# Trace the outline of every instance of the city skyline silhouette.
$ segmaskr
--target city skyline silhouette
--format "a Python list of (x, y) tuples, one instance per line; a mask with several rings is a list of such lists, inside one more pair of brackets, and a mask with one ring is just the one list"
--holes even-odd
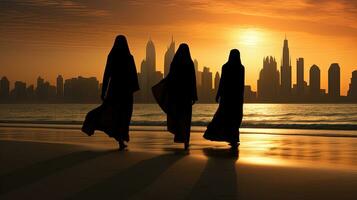
[[(308, 80), (309, 78), (309, 72), (306, 63), (312, 63), (311, 66), (315, 65), (319, 66), (321, 75), (321, 87), (328, 90), (328, 71), (331, 63), (335, 63), (336, 60), (331, 60), (326, 70), (323, 69), (327, 67), (319, 64), (313, 60), (308, 60), (302, 55), (295, 57), (290, 56), (288, 44), (285, 43), (285, 40), (288, 41), (286, 37), (282, 46), (283, 49), (281, 59), (279, 56), (267, 53), (263, 57), (271, 56), (276, 57), (279, 71), (288, 70), (284, 73), (280, 73), (279, 78), (281, 81), (285, 77), (287, 77), (286, 86), (292, 88), (299, 78), (300, 84), (296, 87), (300, 87), (300, 93), (303, 83), (301, 85), (301, 79)], [(167, 44), (164, 53), (157, 54), (156, 46), (150, 36), (149, 40), (152, 44), (153, 54), (153, 61), (146, 62), (147, 53), (144, 54), (144, 59), (139, 57), (134, 54), (138, 73), (146, 72), (146, 68), (153, 68), (154, 64), (156, 69), (153, 80), (157, 80), (165, 75), (165, 65), (167, 69), (168, 60), (172, 59), (172, 55), (175, 51), (175, 41), (173, 36), (171, 36), (171, 40), (169, 44)], [(340, 76), (340, 92), (342, 96), (347, 96), (350, 82), (347, 81), (351, 78), (351, 73), (356, 69), (352, 67), (351, 72), (347, 72), (345, 68), (350, 66), (344, 66), (340, 64), (342, 61), (337, 60), (337, 62), (341, 67)], [(205, 63), (205, 59), (200, 60), (200, 67), (196, 58), (195, 57), (196, 66), (197, 70), (201, 68), (203, 72), (205, 67), (208, 67), (213, 74), (220, 71), (218, 66), (211, 64), (206, 65), (201, 63)], [(247, 71), (248, 69), (247, 83), (254, 91), (258, 91), (258, 85), (256, 81), (256, 77), (250, 76), (249, 70), (254, 70), (248, 65)], [(24, 78), (20, 81), (35, 85), (36, 81), (34, 83), (35, 78), (39, 76), (47, 77), (51, 76), (44, 71), (29, 80)], [(78, 73), (74, 73), (73, 77), (81, 76), (86, 77), (95, 77), (100, 80), (102, 75), (101, 73), (89, 75), (78, 75), (83, 73), (88, 74), (88, 70)], [(298, 74), (297, 67), (293, 61), (301, 59), (304, 66), (302, 72), (300, 69), (300, 78), (296, 76)], [(11, 76), (11, 80), (15, 80), (19, 77), (23, 76), (25, 74), (17, 73), (15, 77), (9, 75), (5, 72), (1, 72), (0, 77), (5, 76), (9, 79)], [(49, 83), (56, 83), (58, 74), (65, 75), (61, 71), (53, 78), (49, 78)], [(262, 65), (261, 62), (257, 67), (253, 67), (259, 72)], [(157, 62), (158, 58), (162, 58), (163, 62)], [(344, 74), (348, 74), (346, 78), (342, 78)], [(290, 91), (285, 91), (289, 96)], [(246, 49), (246, 53), (250, 51), (250, 49)], [(260, 62), (261, 59), (254, 59)], [(153, 98), (147, 101), (152, 102)], [(148, 82), (148, 86), (153, 84)], [(14, 87), (13, 83), (10, 88)], [(145, 45), (149, 45), (147, 41)], [(283, 58), (285, 54), (287, 58)], [(283, 63), (285, 67), (281, 67)], [(148, 65), (148, 67), (142, 66), (144, 65)], [(75, 67), (73, 71), (77, 71)], [(148, 91), (148, 87), (144, 90)], [(242, 52), (243, 56), (245, 51)], [(155, 62), (153, 64), (149, 62)], [(98, 68), (102, 68), (99, 65)], [(286, 45), (286, 50), (284, 47)], [(259, 78), (259, 73), (257, 75)]]
[[(330, 103), (357, 102), (355, 94), (356, 83), (355, 71), (353, 71), (347, 95), (341, 95), (341, 82), (340, 67), (338, 63), (332, 63), (329, 68), (328, 73), (328, 88), (321, 88), (321, 74), (319, 66), (314, 64), (309, 68), (309, 80), (305, 81), (304, 74), (304, 58), (300, 57), (296, 59), (296, 66), (292, 65), (289, 52), (288, 39), (285, 37), (283, 45), (280, 71), (275, 57), (269, 56), (263, 58), (263, 66), (260, 71), (257, 81), (257, 90), (253, 91), (250, 85), (245, 84), (245, 102), (278, 103)], [(25, 82), (19, 81), (15, 81), (12, 89), (9, 81), (5, 76), (1, 78), (0, 87), (0, 102), (4, 103), (15, 102), (33, 102), (46, 103), (50, 102), (65, 103), (89, 103), (97, 102), (99, 99), (98, 95), (102, 85), (95, 77), (86, 78), (81, 76), (64, 80), (63, 75), (58, 75), (55, 86), (48, 81), (45, 81), (40, 75), (37, 79), (36, 87), (32, 85), (27, 86)], [(154, 98), (151, 92), (151, 88), (165, 77), (163, 72), (157, 70), (155, 45), (153, 41), (149, 39), (146, 46), (146, 55), (141, 63), (138, 75), (140, 90), (135, 95), (135, 103), (155, 103)], [(197, 80), (197, 87), (199, 99), (198, 103), (214, 103), (214, 97), (217, 93), (217, 89), (220, 78), (219, 71), (214, 76), (209, 67), (202, 66), (202, 71), (199, 70), (198, 60), (194, 59), (194, 63)], [(165, 53), (164, 62), (167, 65), (171, 64), (175, 50), (175, 42), (173, 37)], [(296, 82), (292, 83), (292, 68), (296, 73)]]

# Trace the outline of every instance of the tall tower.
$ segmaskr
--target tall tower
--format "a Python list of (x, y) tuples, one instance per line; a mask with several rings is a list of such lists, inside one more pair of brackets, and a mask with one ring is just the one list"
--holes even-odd
[(0, 101), (2, 100), (4, 101), (8, 99), (10, 91), (10, 83), (8, 79), (5, 76), (1, 78), (0, 83)]
[(37, 80), (37, 87), (38, 89), (42, 87), (44, 84), (44, 80), (43, 77), (42, 79), (40, 75)]
[(171, 43), (167, 49), (166, 53), (165, 51), (164, 62), (164, 76), (166, 77), (168, 75), (170, 68), (171, 63), (175, 54), (175, 43), (173, 39), (173, 36), (171, 42)]
[(202, 98), (201, 96), (202, 101), (200, 101), (206, 103), (211, 102), (212, 98), (211, 100), (212, 83), (212, 73), (208, 67), (204, 67), (203, 69), (202, 76)]
[(304, 93), (304, 58), (298, 58), (297, 61), (297, 80), (296, 78), (297, 82), (297, 94), (300, 98)]
[(288, 41), (285, 37), (283, 49), (282, 63), (281, 68), (281, 93), (282, 97), (290, 97), (291, 93), (291, 87), (292, 83), (291, 78), (292, 74), (291, 69), (291, 62), (289, 52)]
[(141, 98), (144, 103), (145, 103), (153, 102), (153, 97), (151, 92), (151, 88), (155, 83), (156, 85), (156, 56), (155, 47), (153, 42), (150, 38), (146, 46), (146, 56), (145, 60), (142, 61), (141, 66), (141, 81), (140, 79), (141, 87)]
[(63, 78), (61, 75), (58, 75), (56, 85), (57, 93), (57, 97), (63, 97), (64, 93)]
[(198, 70), (198, 63), (197, 59), (194, 59), (194, 65), (196, 78), (196, 82), (197, 88), (200, 88), (202, 84), (202, 72)]
[(318, 66), (317, 65), (313, 65), (310, 69), (309, 80), (309, 92), (311, 97), (318, 97), (320, 94), (320, 70)]
[(194, 69), (195, 67), (196, 77), (197, 75), (198, 67), (198, 63), (197, 59), (194, 59)]
[(155, 73), (156, 69), (156, 53), (154, 44), (152, 40), (150, 38), (149, 40), (146, 47), (146, 65), (148, 66), (146, 66), (149, 73)]
[(26, 100), (26, 84), (25, 82), (17, 81), (16, 81), (14, 85), (14, 89), (12, 93), (12, 94), (15, 99), (15, 101), (17, 101), (22, 102)]
[(333, 98), (341, 97), (340, 96), (340, 68), (338, 63), (332, 63), (328, 71), (328, 95)]
[(217, 93), (218, 89), (220, 81), (220, 76), (218, 72), (216, 72), (214, 80), (214, 88)]
[(354, 100), (352, 101), (357, 102), (357, 70), (353, 71), (352, 74), (351, 83), (349, 85), (348, 95), (346, 95), (350, 98), (348, 99)]
[(279, 72), (277, 69), (277, 63), (275, 59), (271, 56), (269, 57), (265, 57), (263, 60), (263, 67), (260, 72), (259, 77), (257, 81), (257, 90), (258, 98), (263, 101), (268, 102), (272, 102), (276, 100), (277, 100), (279, 88)]

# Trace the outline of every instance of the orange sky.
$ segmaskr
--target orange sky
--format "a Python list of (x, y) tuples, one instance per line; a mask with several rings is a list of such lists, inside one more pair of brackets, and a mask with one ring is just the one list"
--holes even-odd
[(226, 61), (230, 48), (238, 48), (242, 55), (242, 61), (246, 68), (246, 83), (256, 89), (256, 83), (264, 56), (273, 55), (279, 62), (279, 71), (283, 40), (286, 34), (288, 39), (292, 61), (294, 84), (296, 77), (296, 57), (305, 57), (305, 79), (308, 83), (308, 72), (311, 64), (317, 64), (321, 70), (321, 87), (327, 89), (327, 70), (331, 63), (338, 62), (341, 68), (341, 89), (343, 96), (347, 93), (352, 71), (357, 69), (356, 49), (357, 43), (357, 2), (346, 0), (248, 0), (232, 1), (222, 0), (218, 1), (208, 0), (164, 0), (150, 1), (140, 0), (130, 1), (104, 0), (100, 1), (88, 0), (69, 0), (65, 1), (45, 0), (3, 0), (0, 4), (0, 76), (6, 75), (11, 81), (22, 80), (33, 84), (39, 74), (54, 84), (57, 75), (61, 74), (66, 78), (80, 75), (87, 76), (96, 76), (101, 79), (107, 55), (117, 34), (126, 34), (138, 68), (145, 55), (145, 46), (149, 36), (154, 41), (156, 48), (158, 69), (163, 70), (163, 56), (173, 34), (176, 43), (187, 42), (190, 46), (192, 56), (199, 61), (199, 69), (206, 65), (215, 73)]

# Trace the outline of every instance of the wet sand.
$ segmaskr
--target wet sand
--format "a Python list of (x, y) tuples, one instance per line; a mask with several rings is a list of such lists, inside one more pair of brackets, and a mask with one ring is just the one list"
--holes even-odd
[(191, 148), (189, 152), (182, 151), (182, 145), (172, 143), (172, 134), (161, 131), (132, 131), (128, 150), (123, 152), (117, 151), (117, 144), (101, 132), (89, 138), (77, 130), (40, 129), (30, 128), (9, 128), (1, 127), (0, 132), (0, 199), (63, 199), (67, 198), (82, 199), (114, 198), (119, 199), (357, 199), (357, 137), (331, 137), (251, 134), (241, 134), (241, 143), (237, 151), (231, 151), (227, 144), (202, 140), (202, 133), (193, 133), (191, 139)]

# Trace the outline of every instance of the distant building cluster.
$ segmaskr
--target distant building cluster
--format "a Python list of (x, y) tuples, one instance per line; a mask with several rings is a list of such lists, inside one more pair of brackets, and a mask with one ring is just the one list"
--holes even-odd
[(64, 81), (63, 77), (59, 75), (56, 82), (56, 86), (52, 85), (47, 81), (45, 81), (42, 77), (38, 77), (36, 87), (32, 85), (27, 86), (25, 82), (15, 81), (14, 88), (10, 91), (10, 81), (6, 77), (2, 77), (0, 83), (0, 103), (92, 103), (99, 102), (100, 98), (100, 88), (98, 80), (94, 77), (88, 78), (80, 77), (68, 79)]
[(312, 65), (309, 71), (309, 85), (304, 79), (304, 58), (298, 58), (296, 62), (296, 84), (292, 85), (292, 72), (291, 59), (289, 53), (288, 41), (286, 38), (284, 41), (280, 72), (277, 67), (277, 63), (275, 58), (271, 56), (263, 59), (263, 67), (260, 72), (257, 82), (257, 91), (256, 102), (262, 102), (273, 103), (277, 102), (286, 103), (308, 103), (319, 102), (323, 103), (336, 102), (356, 102), (356, 81), (357, 71), (353, 72), (349, 91), (347, 96), (341, 96), (340, 91), (340, 67), (338, 63), (332, 63), (329, 68), (328, 73), (328, 89), (327, 94), (324, 89), (321, 89), (320, 84), (321, 77), (319, 68), (316, 64)]
[[(286, 103), (304, 103), (357, 102), (357, 70), (352, 72), (352, 76), (347, 96), (341, 96), (340, 91), (340, 67), (338, 63), (332, 63), (328, 71), (328, 92), (321, 88), (321, 74), (318, 65), (312, 65), (309, 71), (309, 84), (304, 79), (304, 58), (298, 58), (296, 61), (296, 84), (292, 84), (292, 67), (288, 44), (288, 40), (285, 38), (283, 46), (283, 52), (281, 62), (280, 71), (279, 73), (277, 59), (271, 56), (263, 58), (263, 67), (260, 72), (257, 82), (257, 91), (252, 91), (251, 86), (246, 84), (244, 94), (245, 102)], [(25, 82), (15, 81), (13, 89), (10, 91), (10, 82), (5, 76), (0, 78), (0, 103), (95, 103), (100, 102), (101, 85), (95, 77), (86, 78), (80, 76), (76, 78), (64, 79), (60, 74), (56, 81), (56, 86), (52, 85), (47, 81), (40, 77), (38, 77), (36, 86), (32, 85), (27, 86)], [(140, 89), (135, 95), (135, 103), (155, 103), (151, 90), (152, 86), (159, 82), (168, 75), (171, 63), (175, 54), (175, 43), (173, 38), (164, 55), (164, 73), (156, 70), (157, 67), (155, 46), (151, 38), (146, 45), (146, 57), (141, 63), (141, 70), (138, 74)], [(220, 76), (218, 72), (213, 75), (209, 68), (204, 66), (201, 72), (199, 69), (198, 61), (195, 58), (194, 63), (195, 69), (199, 103), (214, 103), (220, 80)]]

